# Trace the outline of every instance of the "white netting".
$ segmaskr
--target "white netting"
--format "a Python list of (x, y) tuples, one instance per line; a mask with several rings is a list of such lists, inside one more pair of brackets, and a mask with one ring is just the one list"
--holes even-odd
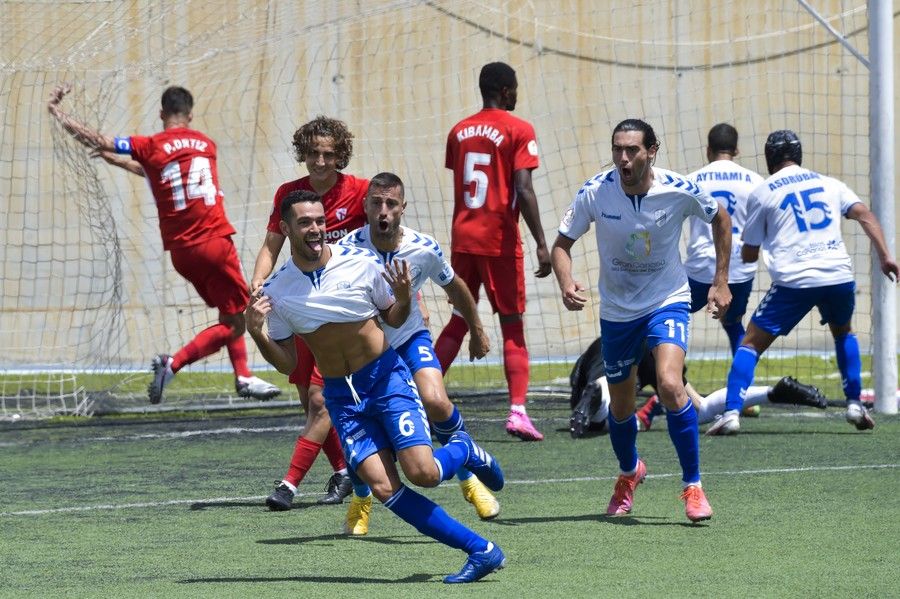
[[(45, 412), (72, 411), (73, 397), (101, 398), (105, 405), (144, 405), (147, 361), (157, 352), (176, 350), (216, 317), (177, 274), (161, 250), (154, 205), (145, 182), (95, 160), (48, 118), (43, 102), (55, 83), (66, 80), (76, 87), (63, 108), (110, 135), (157, 132), (160, 93), (169, 83), (187, 86), (196, 98), (194, 125), (218, 142), (220, 180), (246, 272), (251, 271), (277, 185), (306, 174), (292, 157), (290, 138), (296, 127), (320, 113), (344, 119), (358, 138), (348, 172), (368, 177), (381, 170), (395, 171), (407, 182), (407, 225), (433, 234), (448, 248), (452, 200), (450, 176), (443, 168), (444, 136), (457, 120), (481, 108), (476, 76), (482, 63), (502, 59), (517, 69), (520, 84), (518, 114), (536, 126), (542, 161), (534, 182), (550, 244), (560, 217), (582, 182), (610, 162), (610, 128), (624, 117), (648, 119), (663, 142), (657, 165), (686, 173), (704, 164), (705, 133), (712, 124), (726, 120), (741, 132), (741, 164), (763, 172), (762, 146), (769, 130), (796, 129), (804, 144), (804, 165), (842, 179), (867, 200), (868, 184), (867, 71), (796, 2), (518, 1), (229, 2), (188, 0), (181, 2), (3, 2), (0, 98), (0, 179), (7, 205), (0, 213), (3, 285), (0, 306), (4, 410), (28, 395)], [(534, 362), (575, 358), (597, 333), (597, 305), (574, 315), (563, 310), (554, 280), (529, 277), (526, 321), (528, 346)], [(170, 398), (229, 398), (233, 393), (225, 352), (191, 366), (191, 372), (209, 373), (171, 391)], [(867, 17), (863, 0), (816, 2), (818, 11), (865, 54)], [(865, 354), (869, 347), (869, 256), (866, 238), (848, 226), (847, 243), (855, 261), (859, 291), (855, 324)], [(772, 351), (791, 355), (832, 351), (827, 331), (811, 317)], [(727, 357), (727, 341), (715, 323), (700, 315), (693, 325), (691, 355)], [(577, 277), (594, 290), (597, 276), (596, 248), (588, 235), (574, 247)], [(692, 379), (701, 390), (721, 386), (728, 365), (692, 362)], [(427, 290), (435, 335), (450, 313), (438, 289)], [(483, 304), (481, 310), (497, 348), (501, 345), (498, 326)], [(533, 242), (525, 231), (527, 272), (534, 271)], [(802, 378), (808, 361), (797, 360), (791, 373)], [(479, 385), (477, 369), (456, 384)], [(766, 289), (769, 279), (761, 273), (755, 288)]]

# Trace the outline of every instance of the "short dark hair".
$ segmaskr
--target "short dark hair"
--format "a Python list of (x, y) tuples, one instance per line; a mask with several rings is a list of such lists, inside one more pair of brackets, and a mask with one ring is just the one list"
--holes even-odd
[(798, 166), (802, 164), (802, 145), (797, 135), (792, 130), (778, 130), (770, 133), (765, 144), (765, 154), (768, 170), (770, 174), (774, 174), (779, 166), (785, 162), (790, 161), (796, 163)]
[(517, 86), (515, 70), (507, 64), (502, 62), (492, 62), (483, 66), (480, 72), (479, 79), (479, 87), (483, 98), (495, 98), (499, 96), (503, 88), (513, 88)]
[(171, 115), (179, 114), (183, 115), (187, 115), (191, 113), (193, 108), (193, 98), (190, 92), (185, 88), (178, 86), (170, 86), (163, 92), (161, 102), (162, 111), (166, 114)]
[(729, 153), (733, 155), (737, 154), (738, 136), (738, 131), (732, 125), (725, 123), (720, 123), (715, 125), (709, 130), (708, 137), (708, 146), (711, 151), (717, 153)]
[(381, 172), (370, 179), (367, 192), (373, 188), (384, 189), (391, 189), (399, 186), (402, 198), (404, 195), (404, 185), (400, 177), (393, 173), (389, 172)]
[(280, 212), (281, 220), (288, 221), (291, 215), (291, 209), (295, 204), (303, 202), (314, 203), (322, 203), (320, 196), (314, 192), (307, 190), (294, 190), (286, 195), (282, 200), (280, 208)]
[(348, 166), (353, 150), (353, 135), (344, 122), (336, 119), (319, 115), (314, 119), (306, 123), (296, 130), (293, 136), (292, 144), (295, 151), (295, 156), (298, 162), (304, 162), (308, 154), (312, 151), (315, 137), (328, 137), (333, 140), (334, 150), (337, 156), (337, 170), (342, 170)]
[(642, 120), (633, 118), (621, 121), (614, 129), (611, 138), (611, 143), (616, 133), (626, 131), (639, 131), (643, 133), (643, 144), (646, 149), (658, 149), (659, 142), (653, 129), (649, 124)]

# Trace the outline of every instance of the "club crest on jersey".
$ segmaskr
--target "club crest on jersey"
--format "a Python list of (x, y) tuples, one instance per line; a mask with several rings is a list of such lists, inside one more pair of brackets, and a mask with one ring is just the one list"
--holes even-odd
[(654, 219), (657, 226), (660, 227), (664, 226), (669, 219), (668, 213), (664, 210), (656, 210), (654, 213)]
[(345, 219), (347, 215), (347, 209), (345, 208), (338, 208), (335, 212), (336, 219), (340, 221)]
[(410, 279), (411, 277), (411, 283), (413, 288), (417, 288), (420, 282), (421, 277), (422, 273), (421, 268), (417, 265), (412, 265), (409, 269)]
[(561, 223), (562, 227), (570, 227), (573, 221), (574, 217), (574, 210), (570, 207), (565, 213)]

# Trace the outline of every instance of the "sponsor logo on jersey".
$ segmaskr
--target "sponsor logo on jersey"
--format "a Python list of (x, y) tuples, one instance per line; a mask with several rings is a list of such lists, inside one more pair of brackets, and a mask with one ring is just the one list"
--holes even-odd
[(337, 241), (343, 238), (349, 232), (347, 228), (343, 228), (341, 229), (327, 230), (325, 234), (325, 238), (326, 242), (333, 241)]
[(626, 253), (635, 258), (640, 258), (649, 256), (651, 252), (651, 241), (649, 231), (638, 231), (631, 234), (625, 248)]

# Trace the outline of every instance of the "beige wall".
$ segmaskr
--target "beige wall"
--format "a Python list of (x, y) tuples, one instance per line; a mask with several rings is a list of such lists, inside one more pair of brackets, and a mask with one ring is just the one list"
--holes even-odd
[[(17, 366), (44, 363), (92, 367), (114, 362), (137, 365), (156, 352), (177, 347), (216, 318), (173, 271), (160, 246), (154, 207), (145, 182), (93, 160), (51, 125), (42, 104), (56, 80), (76, 85), (65, 106), (111, 135), (158, 130), (158, 95), (167, 84), (185, 84), (196, 96), (195, 124), (219, 143), (219, 167), (229, 215), (239, 231), (236, 239), (248, 275), (262, 239), (273, 192), (281, 182), (306, 174), (290, 154), (290, 135), (298, 125), (320, 112), (345, 119), (358, 138), (348, 172), (369, 176), (383, 169), (398, 172), (408, 183), (407, 224), (433, 234), (446, 246), (451, 205), (450, 176), (442, 169), (445, 134), (455, 121), (480, 108), (476, 72), (485, 61), (504, 60), (517, 68), (520, 84), (518, 114), (536, 125), (543, 164), (534, 174), (544, 227), (551, 244), (559, 218), (582, 182), (608, 164), (610, 128), (623, 117), (645, 117), (663, 140), (658, 165), (686, 173), (702, 165), (706, 130), (714, 123), (728, 120), (741, 131), (742, 164), (763, 171), (762, 145), (769, 130), (787, 127), (797, 130), (804, 143), (806, 165), (843, 179), (863, 197), (868, 195), (867, 71), (796, 3), (792, 2), (614, 2), (554, 1), (506, 2), (503, 11), (486, 2), (101, 2), (7, 2), (3, 3), (0, 99), (0, 183), (9, 208), (0, 218), (3, 284), (0, 306), (0, 341), (7, 353), (1, 363)], [(580, 315), (563, 311), (554, 281), (528, 278), (528, 342), (534, 358), (577, 355), (597, 332), (597, 303)], [(867, 53), (865, 3), (828, 0), (815, 5), (862, 52)], [(855, 228), (847, 228), (860, 283), (858, 330), (868, 332), (868, 253)], [(593, 290), (597, 275), (592, 235), (575, 245), (577, 276)], [(704, 316), (695, 323), (693, 350), (720, 350), (725, 342)], [(809, 319), (786, 347), (828, 348), (825, 333)], [(447, 304), (431, 289), (428, 296), (436, 329), (448, 317)], [(532, 243), (526, 232), (528, 273), (534, 270)], [(499, 336), (485, 305), (481, 307), (498, 347)]]

